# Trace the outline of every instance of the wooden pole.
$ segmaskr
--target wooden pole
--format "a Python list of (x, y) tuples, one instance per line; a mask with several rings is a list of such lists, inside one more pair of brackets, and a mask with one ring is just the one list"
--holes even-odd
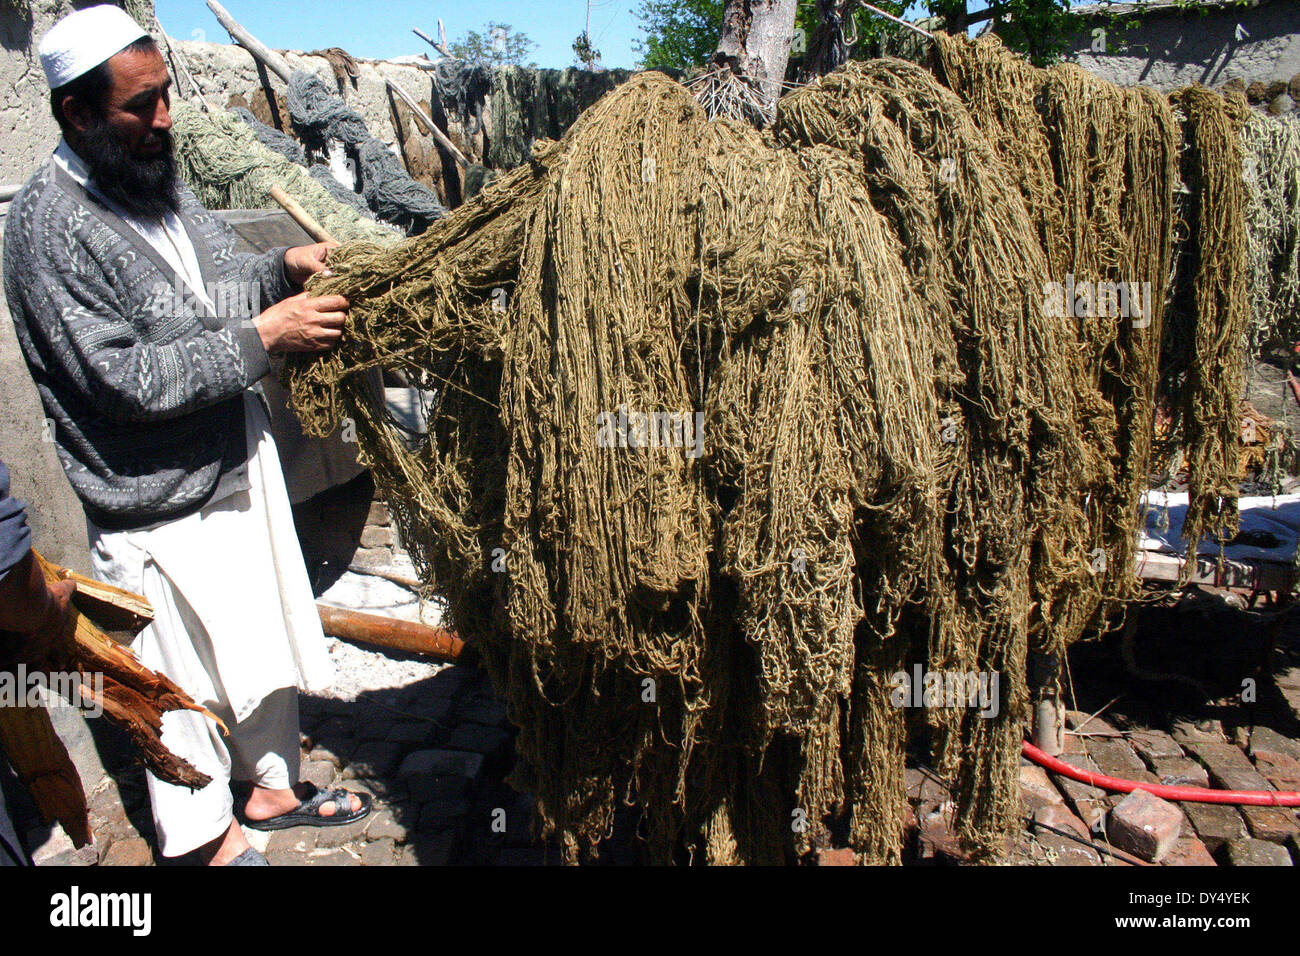
[(287, 60), (263, 44), (254, 37), (233, 18), (217, 0), (206, 0), (207, 5), (232, 38), (287, 83), (293, 71)]
[(273, 186), (270, 190), (271, 197), (317, 242), (338, 242), (335, 238), (308, 212), (294, 199), (278, 186)]
[(440, 129), (435, 125), (430, 117), (422, 110), (417, 101), (393, 80), (386, 78), (387, 85), (412, 111), (424, 124), (437, 141), (448, 151), (456, 162), (462, 167), (468, 167), (471, 163)]
[(464, 650), (464, 642), (450, 630), (407, 621), (333, 607), (318, 603), (317, 607), (325, 634), (332, 636), (423, 655), (446, 661), (456, 661)]
[(421, 589), (421, 583), (414, 579), (394, 573), (375, 568), (370, 568), (355, 564), (349, 564), (347, 570), (355, 574), (380, 578), (396, 584), (414, 593), (419, 594)]
[(909, 22), (885, 11), (869, 3), (860, 1), (860, 5), (875, 15), (884, 18), (913, 31), (932, 40), (934, 39), (934, 35)]
[(173, 71), (177, 76), (185, 79), (190, 87), (192, 97), (205, 112), (212, 113), (213, 109), (204, 96), (189, 68), (180, 52), (174, 49), (166, 32), (155, 15), (153, 22), (157, 28), (165, 52), (172, 65)]
[(438, 52), (445, 57), (450, 57), (451, 55), (445, 45), (445, 35), (442, 44), (434, 40), (424, 32), (417, 28), (413, 28), (413, 33), (428, 43)]

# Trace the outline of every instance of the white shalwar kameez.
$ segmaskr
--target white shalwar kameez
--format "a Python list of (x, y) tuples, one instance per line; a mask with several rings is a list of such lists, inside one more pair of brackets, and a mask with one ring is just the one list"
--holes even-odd
[[(186, 516), (142, 529), (110, 532), (87, 521), (93, 573), (99, 580), (143, 595), (154, 607), (155, 619), (130, 645), (144, 665), (169, 677), (193, 698), (223, 719), (231, 733), (226, 739), (209, 718), (188, 710), (164, 714), (162, 742), (213, 780), (198, 792), (165, 783), (149, 773), (148, 786), (161, 852), (166, 856), (181, 856), (224, 834), (232, 818), (231, 779), (282, 790), (297, 782), (299, 757), (297, 691), (323, 691), (333, 682), (333, 671), (293, 521), (291, 508), (265, 405), (254, 390), (244, 392), (249, 487)], [(191, 240), (176, 216), (167, 216), (161, 225), (136, 219), (100, 195), (170, 263), (192, 292), (213, 309)], [(54, 159), (91, 191), (88, 170), (77, 154), (61, 142)]]
[(262, 400), (246, 392), (246, 429), (250, 448), (249, 487), (182, 518), (142, 530), (106, 531), (88, 522), (92, 565), (96, 578), (143, 595), (154, 607), (156, 618), (130, 645), (145, 666), (170, 676), (185, 692), (226, 721), (232, 735), (224, 740), (212, 720), (189, 710), (164, 714), (162, 741), (170, 750), (213, 778), (208, 787), (192, 792), (148, 776), (148, 785), (161, 852), (168, 857), (185, 854), (223, 834), (232, 815), (231, 779), (251, 781), (265, 787), (283, 790), (297, 781), (299, 749), (296, 689), (318, 691), (328, 688), (334, 677)]

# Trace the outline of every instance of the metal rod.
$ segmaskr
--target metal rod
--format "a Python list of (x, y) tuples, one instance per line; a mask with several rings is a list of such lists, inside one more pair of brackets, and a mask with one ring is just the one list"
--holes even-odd
[(861, 0), (859, 0), (860, 5), (872, 13), (901, 25), (934, 41), (934, 36), (930, 33), (901, 18), (889, 13)]

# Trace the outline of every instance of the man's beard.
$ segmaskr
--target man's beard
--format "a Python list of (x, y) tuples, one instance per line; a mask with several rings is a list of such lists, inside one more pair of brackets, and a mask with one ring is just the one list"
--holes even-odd
[(160, 222), (168, 212), (178, 212), (179, 205), (177, 169), (169, 130), (153, 132), (164, 148), (158, 155), (148, 158), (136, 158), (107, 122), (98, 120), (77, 136), (76, 150), (88, 166), (92, 183), (102, 195), (121, 206), (132, 216)]

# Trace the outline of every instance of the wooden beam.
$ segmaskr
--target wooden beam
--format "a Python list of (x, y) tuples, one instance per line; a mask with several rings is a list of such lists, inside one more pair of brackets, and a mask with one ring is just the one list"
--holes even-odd
[(286, 59), (260, 42), (241, 26), (217, 0), (206, 0), (207, 5), (232, 38), (287, 83), (293, 70)]
[[(1196, 567), (1188, 583), (1254, 591), (1291, 591), (1295, 576), (1290, 565), (1275, 561), (1251, 561), (1226, 559), (1221, 563), (1212, 557), (1200, 555), (1196, 558)], [(1145, 581), (1174, 583), (1179, 581), (1188, 561), (1183, 555), (1144, 551), (1138, 551), (1135, 560), (1137, 577)]]
[(189, 85), (192, 98), (201, 108), (205, 112), (212, 113), (213, 109), (204, 96), (182, 55), (174, 49), (166, 32), (155, 15), (154, 22), (157, 27), (167, 59), (171, 62), (173, 72), (177, 77), (184, 78)]
[(334, 607), (318, 603), (317, 607), (324, 631), (328, 635), (448, 661), (457, 661), (464, 649), (464, 641), (447, 629)]
[(370, 568), (355, 564), (349, 564), (347, 570), (355, 574), (380, 578), (396, 584), (414, 593), (419, 594), (422, 586), (418, 580), (376, 568)]
[(456, 162), (463, 168), (467, 168), (471, 163), (442, 131), (438, 128), (411, 95), (406, 92), (401, 86), (391, 79), (386, 78), (386, 84), (412, 111), (419, 118), (434, 137), (451, 155)]
[(438, 52), (445, 57), (451, 56), (445, 44), (445, 34), (441, 44), (433, 39), (418, 28), (413, 28), (412, 32), (428, 43)]
[(270, 190), (270, 196), (317, 242), (338, 242), (300, 203), (278, 186), (273, 186)]

